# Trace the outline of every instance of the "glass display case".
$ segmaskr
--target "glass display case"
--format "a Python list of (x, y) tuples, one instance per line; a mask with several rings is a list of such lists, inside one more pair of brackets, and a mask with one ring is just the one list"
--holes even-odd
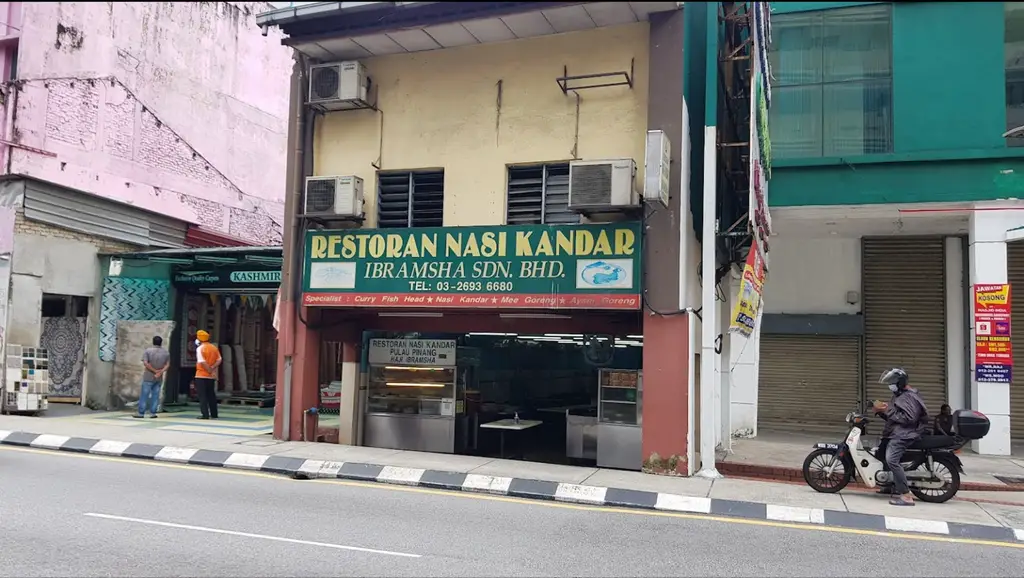
[(638, 370), (600, 369), (598, 373), (598, 420), (597, 465), (601, 467), (640, 470), (642, 465), (642, 372)]
[(434, 416), (454, 416), (456, 368), (450, 367), (371, 366), (368, 385), (367, 404), (368, 413)]
[(459, 369), (456, 365), (456, 342), (452, 340), (400, 339), (371, 339), (370, 344), (363, 430), (363, 444), (372, 447), (445, 453), (454, 453), (456, 449), (456, 437), (457, 419), (462, 410), (465, 387), (459, 380)]

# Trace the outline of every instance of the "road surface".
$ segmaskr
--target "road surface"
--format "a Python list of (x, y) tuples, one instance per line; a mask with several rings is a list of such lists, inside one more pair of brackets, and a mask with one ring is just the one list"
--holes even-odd
[(337, 481), (302, 481), (262, 474), (14, 448), (0, 448), (0, 576), (766, 576), (892, 576), (891, 560), (898, 560), (900, 576), (1019, 576), (1024, 564), (1024, 549), (1009, 546), (968, 544), (942, 537), (901, 537), (824, 529), (800, 529), (765, 522), (719, 521), (693, 516), (620, 510)]

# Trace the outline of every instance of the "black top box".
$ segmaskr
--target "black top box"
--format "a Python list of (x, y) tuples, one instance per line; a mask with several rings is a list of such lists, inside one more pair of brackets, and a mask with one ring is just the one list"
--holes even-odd
[(962, 409), (953, 413), (953, 423), (954, 433), (958, 436), (968, 440), (977, 440), (982, 438), (989, 432), (990, 426), (990, 420), (983, 414), (974, 410)]

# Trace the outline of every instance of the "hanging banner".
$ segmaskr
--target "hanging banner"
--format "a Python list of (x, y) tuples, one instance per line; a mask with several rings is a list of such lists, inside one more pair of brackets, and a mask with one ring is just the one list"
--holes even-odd
[(977, 382), (1010, 383), (1012, 379), (1011, 307), (1010, 284), (995, 284), (993, 285), (974, 285), (975, 378)]
[(766, 275), (765, 264), (755, 240), (749, 251), (741, 279), (739, 295), (731, 316), (730, 333), (738, 333), (747, 337), (751, 336), (756, 326), (761, 305), (761, 298)]
[(753, 235), (762, 258), (766, 260), (770, 248), (771, 222), (767, 198), (768, 190), (768, 180), (771, 174), (771, 146), (769, 137), (768, 110), (771, 104), (770, 71), (768, 61), (767, 48), (771, 41), (769, 11), (768, 2), (752, 2), (751, 7), (751, 70), (749, 156), (750, 172), (748, 215)]

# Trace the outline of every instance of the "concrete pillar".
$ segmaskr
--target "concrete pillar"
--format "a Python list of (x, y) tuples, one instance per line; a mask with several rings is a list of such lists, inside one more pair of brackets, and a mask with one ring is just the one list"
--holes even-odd
[(347, 341), (343, 342), (341, 378), (342, 384), (339, 411), (339, 432), (338, 443), (346, 445), (357, 445), (359, 421), (358, 403), (359, 397), (359, 352), (358, 343)]
[(689, 401), (690, 325), (687, 314), (664, 316), (648, 314), (644, 316), (642, 453), (645, 469), (660, 473), (675, 472), (688, 475), (687, 442), (689, 431)]
[[(988, 210), (982, 209), (971, 212), (969, 230), (970, 296), (975, 285), (1008, 283), (1006, 232), (1012, 225), (1015, 216), (1012, 211)], [(971, 382), (971, 407), (987, 416), (991, 421), (991, 428), (987, 437), (972, 443), (972, 448), (981, 455), (1010, 455), (1010, 383), (977, 382), (974, 370), (974, 309), (972, 296), (969, 309), (971, 321), (970, 350)], [(1011, 289), (1011, 299), (1024, 297), (1024, 295), (1014, 296)], [(1011, 327), (1011, 331), (1020, 331), (1024, 329)]]
[(949, 404), (954, 410), (969, 407), (970, 392), (968, 366), (970, 351), (967, 340), (967, 317), (968, 289), (966, 285), (964, 245), (961, 237), (946, 237), (945, 242), (946, 303), (947, 371), (947, 398)]

